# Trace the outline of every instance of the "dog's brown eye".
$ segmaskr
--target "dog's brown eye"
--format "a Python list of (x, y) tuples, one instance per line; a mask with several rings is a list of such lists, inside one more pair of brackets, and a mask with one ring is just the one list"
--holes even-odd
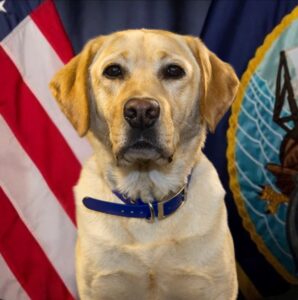
[(178, 79), (182, 78), (185, 74), (185, 73), (184, 69), (179, 66), (174, 64), (170, 64), (163, 69), (162, 74), (165, 79)]
[(115, 79), (123, 77), (124, 73), (124, 71), (121, 66), (117, 64), (112, 64), (114, 65), (110, 65), (104, 69), (103, 74), (106, 77), (111, 79)]

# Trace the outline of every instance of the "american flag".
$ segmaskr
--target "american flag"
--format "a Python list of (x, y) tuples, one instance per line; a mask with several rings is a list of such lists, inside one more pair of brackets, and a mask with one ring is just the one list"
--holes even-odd
[(75, 209), (72, 189), (78, 178), (82, 162), (92, 153), (86, 140), (80, 138), (62, 113), (49, 92), (48, 84), (53, 75), (73, 56), (73, 51), (53, 2), (49, 0), (44, 1), (12, 1), (0, 0), (0, 7), (0, 164), (0, 299), (8, 300), (21, 299), (77, 299), (75, 279), (74, 254), (76, 234)]

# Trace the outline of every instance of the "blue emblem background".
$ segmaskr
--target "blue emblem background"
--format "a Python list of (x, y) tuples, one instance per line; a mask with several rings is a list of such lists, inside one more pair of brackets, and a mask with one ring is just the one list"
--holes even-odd
[[(280, 164), (279, 157), (279, 148), (285, 134), (285, 131), (273, 122), (273, 113), (275, 98), (275, 91), (276, 77), (279, 63), (280, 51), (296, 47), (298, 47), (298, 21), (295, 21), (281, 33), (279, 37), (275, 40), (254, 72), (251, 76), (245, 91), (238, 117), (238, 125), (236, 133), (235, 142), (236, 170), (242, 198), (248, 215), (253, 223), (258, 234), (262, 239), (269, 250), (291, 275), (296, 275), (294, 262), (291, 254), (289, 248), (286, 235), (285, 225), (287, 210), (287, 203), (281, 205), (275, 214), (267, 214), (267, 202), (259, 198), (265, 185), (269, 186), (275, 191), (280, 193), (275, 183), (275, 178), (270, 171), (266, 170), (266, 164), (271, 163)], [(286, 104), (283, 108), (283, 115), (289, 114), (289, 108)]]

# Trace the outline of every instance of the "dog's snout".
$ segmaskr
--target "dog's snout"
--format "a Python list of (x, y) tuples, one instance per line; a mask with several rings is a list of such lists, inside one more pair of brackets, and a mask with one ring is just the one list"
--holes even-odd
[(123, 114), (125, 119), (131, 127), (144, 129), (153, 126), (158, 119), (160, 114), (160, 108), (159, 104), (156, 100), (147, 98), (140, 99), (134, 98), (127, 101), (125, 105)]

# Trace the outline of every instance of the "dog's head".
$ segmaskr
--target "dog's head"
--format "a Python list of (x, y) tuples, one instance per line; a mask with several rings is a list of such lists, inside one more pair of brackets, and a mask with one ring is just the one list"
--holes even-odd
[(206, 48), (199, 39), (188, 36), (183, 36), (164, 31), (152, 30), (129, 30), (97, 38), (89, 42), (80, 54), (71, 60), (53, 79), (50, 85), (52, 91), (63, 111), (81, 136), (86, 134), (90, 130), (106, 147), (110, 147), (114, 157), (120, 164), (152, 163), (163, 164), (170, 162), (181, 144), (185, 144), (196, 137), (205, 130), (206, 124), (211, 131), (215, 130), (217, 124), (232, 103), (238, 86), (238, 80), (232, 68), (222, 61)]

